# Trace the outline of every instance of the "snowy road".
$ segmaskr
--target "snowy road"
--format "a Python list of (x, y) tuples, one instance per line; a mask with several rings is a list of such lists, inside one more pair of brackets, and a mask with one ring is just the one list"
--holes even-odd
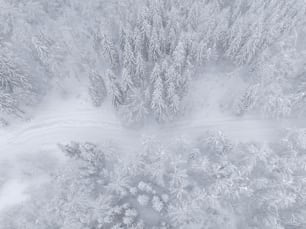
[[(195, 103), (199, 109), (193, 112), (192, 116), (161, 127), (153, 126), (148, 127), (143, 130), (139, 129), (135, 130), (124, 128), (122, 124), (116, 116), (111, 105), (106, 103), (101, 109), (93, 108), (88, 98), (72, 97), (64, 99), (58, 96), (52, 94), (38, 107), (33, 119), (28, 121), (15, 124), (11, 127), (0, 131), (0, 162), (5, 158), (16, 158), (16, 155), (41, 152), (51, 152), (56, 155), (57, 149), (57, 143), (66, 143), (72, 141), (89, 141), (97, 143), (113, 142), (127, 150), (132, 150), (139, 146), (142, 135), (154, 135), (166, 141), (181, 135), (186, 136), (197, 136), (208, 130), (221, 130), (229, 137), (235, 141), (268, 141), (276, 139), (281, 128), (306, 126), (306, 120), (278, 120), (276, 121), (251, 117), (240, 118), (229, 115), (225, 115), (220, 111), (218, 106), (224, 97), (228, 97), (227, 92), (235, 89), (238, 83), (236, 78), (229, 78), (221, 85), (214, 72), (209, 79), (208, 76), (195, 82), (192, 88), (190, 98), (191, 103)], [(80, 85), (76, 84), (72, 89), (73, 93), (77, 94), (80, 92), (87, 95), (87, 88), (79, 89)]]
[(199, 135), (208, 130), (221, 130), (233, 140), (246, 141), (268, 141), (276, 139), (281, 128), (296, 127), (302, 127), (302, 120), (279, 120), (275, 121), (263, 119), (255, 119), (251, 117), (241, 118), (232, 117), (206, 118), (197, 117), (188, 121), (181, 121), (159, 127), (146, 128), (146, 130), (135, 130), (125, 128), (114, 114), (108, 106), (103, 109), (98, 109), (94, 108), (89, 104), (82, 103), (78, 101), (66, 101), (49, 107), (37, 115), (34, 119), (0, 132), (0, 159), (10, 157), (15, 155), (40, 151), (56, 151), (57, 143), (64, 143), (72, 141), (113, 142), (127, 149), (133, 150), (135, 146), (139, 146), (141, 136), (146, 135), (155, 135), (166, 140), (182, 135), (189, 136)]
[(70, 102), (59, 104), (53, 107), (52, 105), (37, 115), (35, 119), (27, 121), (17, 126), (12, 127), (0, 132), (0, 143), (1, 147), (0, 152), (0, 158), (7, 157), (13, 154), (20, 153), (30, 153), (37, 150), (44, 151), (52, 150), (57, 147), (57, 143), (63, 143), (71, 141), (91, 141), (96, 142), (117, 140), (122, 144), (126, 144), (126, 148), (130, 146), (132, 142), (134, 132), (123, 128), (122, 126), (115, 116), (106, 109), (104, 110), (95, 109), (78, 102)]
[(124, 128), (109, 107), (99, 109), (93, 108), (90, 104), (77, 100), (69, 101), (55, 102), (39, 112), (34, 119), (22, 123), (17, 126), (13, 126), (0, 132), (0, 164), (4, 164), (12, 169), (11, 174), (4, 183), (0, 184), (0, 210), (7, 206), (17, 203), (25, 199), (24, 191), (29, 184), (33, 184), (33, 181), (26, 182), (19, 177), (27, 171), (22, 160), (30, 155), (36, 157), (40, 155), (37, 160), (37, 164), (42, 163), (45, 156), (64, 160), (64, 156), (58, 151), (57, 143), (66, 143), (72, 141), (89, 141), (97, 143), (114, 143), (124, 149), (125, 152), (132, 151), (138, 148), (141, 143), (141, 137), (144, 135), (153, 135), (165, 142), (169, 141), (173, 138), (180, 136), (198, 136), (208, 130), (221, 130), (228, 136), (234, 140), (245, 141), (269, 141), (277, 138), (279, 132), (282, 128), (293, 127), (295, 126), (300, 127), (306, 122), (289, 120), (280, 120), (276, 121), (255, 119), (249, 117), (244, 119), (238, 118), (205, 118), (197, 117), (188, 121), (181, 121), (161, 127), (146, 128), (146, 130), (135, 130)]

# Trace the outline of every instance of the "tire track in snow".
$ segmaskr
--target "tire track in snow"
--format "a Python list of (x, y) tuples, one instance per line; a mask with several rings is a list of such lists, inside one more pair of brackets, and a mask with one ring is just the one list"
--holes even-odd
[(119, 141), (120, 144), (124, 144), (124, 148), (132, 148), (133, 140), (137, 138), (133, 136), (137, 133), (124, 128), (114, 114), (107, 110), (103, 112), (103, 109), (96, 109), (89, 105), (73, 101), (66, 101), (67, 106), (60, 104), (58, 109), (52, 105), (46, 109), (38, 113), (34, 119), (17, 126), (10, 128), (6, 131), (8, 133), (0, 133), (0, 160), (8, 154), (10, 155), (15, 154), (36, 152), (41, 150), (53, 151), (57, 150), (57, 143), (67, 143), (74, 140), (77, 141), (88, 141), (99, 142), (104, 141), (108, 142), (115, 141)]
[[(35, 122), (35, 120), (27, 124), (19, 130), (11, 133), (6, 142), (13, 147), (20, 147), (22, 150), (22, 144), (46, 144), (50, 145), (59, 142), (67, 141), (75, 139), (79, 140), (83, 139), (88, 141), (92, 140), (96, 141), (103, 140), (103, 138), (120, 142), (125, 144), (125, 147), (132, 146), (131, 143), (139, 139), (139, 138), (143, 132), (135, 130), (129, 130), (123, 127), (120, 122), (106, 121), (99, 121), (88, 118), (89, 117), (78, 118), (71, 115), (63, 116), (49, 116), (49, 119), (44, 119), (40, 122)], [(157, 136), (162, 136), (167, 139), (173, 138), (177, 135), (199, 135), (208, 130), (222, 130), (227, 134), (241, 140), (248, 139), (259, 140), (263, 139), (267, 140), (282, 128), (280, 121), (271, 124), (270, 120), (247, 119), (240, 120), (238, 119), (212, 120), (208, 121), (204, 119), (202, 120), (193, 120), (190, 124), (177, 122), (177, 124), (166, 125), (150, 133)]]

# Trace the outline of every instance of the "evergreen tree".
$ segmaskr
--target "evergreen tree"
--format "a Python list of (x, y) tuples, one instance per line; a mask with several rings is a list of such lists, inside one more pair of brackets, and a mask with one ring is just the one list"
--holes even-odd
[(142, 24), (139, 25), (140, 22), (137, 22), (137, 26), (134, 30), (134, 35), (133, 39), (135, 42), (135, 52), (138, 52), (136, 56), (136, 60), (138, 57), (138, 56), (143, 54), (145, 50), (145, 35), (143, 30), (141, 29), (142, 25)]
[(145, 73), (146, 73), (145, 64), (145, 63), (140, 52), (139, 51), (136, 58), (135, 69), (135, 78), (136, 84), (139, 88), (140, 87), (144, 88), (144, 83), (147, 81)]
[(177, 73), (174, 67), (172, 66), (171, 66), (166, 73), (167, 92), (167, 101), (169, 104), (169, 115), (173, 117), (174, 116), (179, 112), (180, 106), (180, 98), (178, 94), (177, 87)]
[(160, 74), (156, 76), (153, 77), (156, 77), (153, 84), (153, 90), (152, 97), (151, 108), (153, 112), (156, 119), (157, 120), (160, 122), (165, 121), (166, 117), (166, 111), (165, 113), (166, 108), (166, 104), (164, 98), (165, 94), (164, 92), (164, 88), (163, 81)]
[(185, 45), (183, 41), (179, 41), (178, 44), (175, 49), (173, 53), (173, 61), (179, 72), (180, 71), (182, 73), (185, 66), (186, 56), (186, 54)]
[(143, 124), (146, 119), (146, 118), (149, 113), (148, 99), (146, 93), (140, 88), (141, 89), (134, 88), (134, 89), (129, 91), (126, 96), (127, 97), (125, 103), (125, 104), (120, 107), (120, 112), (126, 125), (139, 125)]
[(155, 65), (152, 71), (150, 77), (150, 81), (152, 85), (157, 79), (158, 78), (161, 76), (162, 72), (160, 65), (158, 63), (156, 64)]
[(127, 39), (125, 43), (123, 54), (123, 67), (127, 69), (129, 73), (130, 74), (134, 74), (135, 58), (133, 49), (128, 39)]
[(121, 81), (122, 83), (122, 89), (125, 93), (126, 92), (129, 90), (134, 88), (134, 85), (132, 77), (130, 73), (130, 71), (128, 71), (125, 67), (122, 71)]
[(93, 73), (89, 75), (90, 85), (89, 89), (89, 93), (93, 102), (94, 105), (99, 107), (100, 106), (101, 106), (103, 102), (107, 95), (106, 85), (105, 84), (104, 80), (101, 75), (98, 74), (94, 72)]
[(150, 60), (154, 62), (155, 62), (159, 59), (161, 55), (161, 51), (160, 42), (157, 30), (155, 27), (153, 27), (150, 39), (149, 48), (149, 52)]
[(123, 103), (124, 99), (124, 94), (121, 88), (120, 84), (117, 80), (115, 75), (111, 72), (113, 71), (108, 70), (106, 74), (109, 80), (110, 84), (110, 93), (112, 97), (112, 102), (115, 108), (116, 108), (121, 104)]
[(22, 113), (21, 105), (25, 106), (31, 103), (31, 95), (34, 94), (32, 83), (30, 77), (26, 74), (9, 58), (3, 55), (0, 58), (0, 108), (1, 106), (0, 112), (3, 113), (13, 114), (21, 116), (23, 112)]
[(101, 40), (103, 51), (106, 56), (110, 62), (111, 66), (112, 66), (112, 70), (116, 71), (118, 69), (119, 65), (119, 56), (116, 49), (115, 48), (112, 42), (104, 35)]

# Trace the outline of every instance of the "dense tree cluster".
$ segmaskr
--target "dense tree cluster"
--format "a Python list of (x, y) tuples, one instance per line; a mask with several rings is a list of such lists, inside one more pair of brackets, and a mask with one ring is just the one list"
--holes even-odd
[(238, 113), (245, 113), (251, 111), (259, 111), (266, 116), (277, 118), (297, 116), (305, 115), (305, 109), (303, 108), (305, 105), (305, 81), (306, 77), (305, 72), (306, 56), (306, 52), (300, 48), (301, 44), (298, 43), (299, 36), (295, 33), (291, 33), (285, 38), (273, 45), (274, 51), (270, 50), (265, 50), (257, 61), (252, 64), (248, 73), (252, 81), (251, 85), (246, 90), (242, 97), (238, 99), (237, 105)]
[(244, 143), (234, 144), (221, 133), (208, 132), (196, 141), (176, 140), (168, 145), (161, 145), (150, 137), (144, 140), (142, 149), (127, 160), (115, 148), (99, 147), (90, 143), (81, 144), (75, 143), (61, 146), (62, 151), (70, 158), (45, 186), (33, 192), (32, 198), (23, 204), (6, 212), (2, 218), (1, 225), (8, 229), (35, 228), (43, 229), (64, 228), (175, 228), (227, 228), (240, 229), (302, 228), (306, 227), (305, 209), (306, 177), (305, 164), (306, 135), (304, 129), (290, 130), (284, 133), (281, 141), (270, 144)]
[[(116, 1), (94, 0), (86, 3), (75, 0), (56, 1), (34, 0), (24, 2), (19, 0), (6, 1), (2, 0), (0, 4), (3, 9), (0, 14), (0, 43), (3, 53), (12, 53), (27, 65), (27, 73), (31, 78), (26, 77), (26, 81), (42, 84), (42, 79), (53, 78), (76, 77), (81, 80), (87, 79), (94, 105), (99, 106), (107, 95), (113, 100), (114, 106), (122, 116), (126, 123), (140, 123), (150, 118), (163, 122), (172, 120), (184, 110), (184, 100), (190, 79), (197, 75), (209, 64), (222, 64), (222, 61), (228, 61), (240, 68), (256, 66), (255, 70), (260, 76), (273, 66), (273, 71), (288, 71), (289, 64), (287, 56), (282, 59), (276, 57), (275, 53), (269, 53), (275, 44), (282, 43), (284, 37), (305, 24), (305, 5), (303, 0), (278, 0), (234, 1), (188, 0), (184, 1), (170, 0), (141, 1), (133, 0)], [(280, 96), (267, 91), (270, 105), (265, 106), (267, 110), (288, 106), (288, 99), (275, 99)], [(20, 102), (1, 95), (1, 107), (11, 107)], [(1, 61), (5, 63), (5, 57), (1, 54)], [(284, 55), (289, 55), (290, 50), (285, 50)], [(281, 88), (280, 94), (287, 89)], [(98, 80), (92, 75), (99, 75)], [(265, 60), (275, 62), (269, 64)], [(277, 82), (279, 76), (272, 81)], [(92, 81), (97, 80), (97, 85)]]
[[(142, 4), (134, 6), (132, 1), (118, 6), (119, 19), (115, 23), (117, 31), (103, 39), (103, 47), (111, 65), (110, 70), (117, 80), (110, 81), (117, 85), (113, 95), (119, 103), (115, 105), (124, 114), (128, 121), (132, 122), (131, 118), (137, 117), (137, 121), (141, 120), (149, 114), (159, 121), (172, 120), (182, 109), (182, 101), (188, 89), (188, 82), (192, 76), (196, 74), (198, 69), (208, 64), (223, 63), (220, 61), (229, 61), (241, 68), (253, 69), (261, 60), (267, 50), (297, 27), (303, 24), (305, 15), (305, 4), (301, 1), (169, 1), (160, 0), (156, 1), (146, 1)], [(278, 95), (270, 94), (266, 107), (266, 114), (272, 109), (276, 116), (290, 111), (278, 111), (291, 101), (277, 99)], [(261, 65), (254, 69), (259, 74), (262, 69)], [(280, 70), (275, 65), (274, 71)], [(125, 115), (131, 112), (136, 115)], [(274, 76), (272, 81), (278, 81)], [(138, 96), (142, 97), (140, 102)]]
[(36, 93), (35, 89), (35, 85), (31, 81), (31, 77), (29, 76), (10, 58), (5, 56), (1, 56), (0, 61), (0, 113), (13, 114), (19, 116), (23, 115), (22, 107), (31, 104), (33, 99), (33, 95)]

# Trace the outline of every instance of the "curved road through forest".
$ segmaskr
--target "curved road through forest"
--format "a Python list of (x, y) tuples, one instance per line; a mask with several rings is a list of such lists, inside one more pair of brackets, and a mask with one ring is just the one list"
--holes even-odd
[[(231, 117), (215, 119), (199, 118), (188, 120), (180, 121), (160, 127), (151, 127), (144, 130), (124, 128), (109, 107), (99, 109), (93, 108), (88, 104), (78, 101), (70, 102), (72, 101), (60, 102), (57, 101), (44, 109), (40, 110), (33, 120), (25, 121), (7, 128), (0, 130), (0, 164), (3, 168), (0, 173), (4, 178), (0, 179), (0, 210), (7, 206), (17, 203), (25, 199), (24, 189), (40, 178), (35, 177), (31, 180), (25, 181), (20, 176), (27, 171), (28, 167), (24, 168), (22, 161), (27, 154), (40, 155), (39, 160), (41, 160), (41, 155), (47, 155), (59, 159), (64, 159), (64, 156), (59, 152), (57, 143), (67, 143), (71, 141), (89, 141), (97, 143), (110, 143), (120, 147), (126, 152), (136, 150), (141, 145), (141, 137), (144, 135), (153, 135), (164, 142), (168, 142), (173, 138), (181, 136), (199, 136), (209, 130), (222, 130), (225, 134), (235, 141), (269, 141), (278, 139), (280, 131), (284, 128), (297, 127), (306, 127), (306, 120), (268, 120), (249, 118), (241, 118)], [(15, 174), (6, 178), (1, 174), (7, 168), (11, 168), (10, 173)]]

